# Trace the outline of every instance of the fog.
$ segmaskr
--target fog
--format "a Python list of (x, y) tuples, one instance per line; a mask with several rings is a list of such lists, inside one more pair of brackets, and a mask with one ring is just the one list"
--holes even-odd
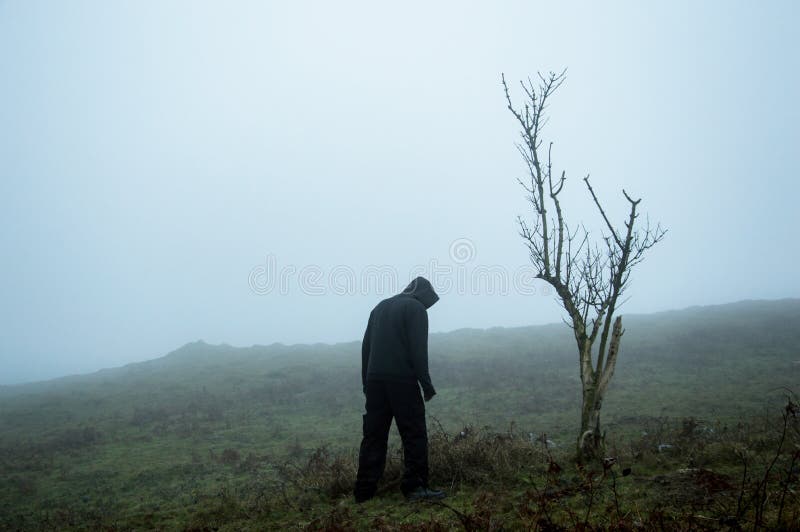
[[(532, 212), (517, 181), (526, 171), (514, 145), (519, 135), (504, 98), (499, 76), (504, 72), (518, 104), (523, 101), (518, 79), (567, 68), (567, 81), (552, 98), (545, 140), (553, 141), (554, 170), (567, 172), (564, 206), (567, 217), (594, 230), (600, 221), (581, 180), (588, 173), (612, 220), (620, 226), (628, 211), (621, 189), (643, 200), (639, 208), (670, 231), (633, 274), (623, 315), (741, 300), (799, 297), (797, 240), (799, 69), (796, 2), (617, 2), (604, 5), (586, 2), (282, 2), (0, 2), (0, 291), (0, 384), (38, 380), (155, 358), (193, 340), (236, 345), (360, 340), (370, 308), (421, 272), (434, 278), (442, 299), (430, 311), (430, 331), (557, 322), (564, 312), (542, 284), (520, 287), (513, 276), (530, 263), (515, 217)], [(474, 279), (476, 269), (508, 280), (506, 288)]]

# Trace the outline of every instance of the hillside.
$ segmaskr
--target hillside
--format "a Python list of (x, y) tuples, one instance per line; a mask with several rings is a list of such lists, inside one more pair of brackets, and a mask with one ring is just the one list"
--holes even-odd
[[(10, 528), (43, 517), (99, 523), (114, 522), (126, 526), (181, 527), (193, 515), (197, 498), (224, 488), (240, 494), (274, 485), (286, 460), (305, 460), (320, 446), (349, 455), (359, 446), (362, 407), (359, 343), (238, 347), (191, 342), (160, 358), (88, 374), (0, 388), (0, 511)], [(617, 371), (603, 409), (610, 442), (639, 437), (645, 428), (689, 418), (724, 427), (779, 411), (787, 388), (796, 390), (800, 375), (800, 299), (751, 301), (624, 317), (625, 333)], [(579, 380), (570, 330), (562, 324), (516, 328), (466, 329), (430, 335), (431, 374), (440, 394), (428, 406), (429, 424), (452, 435), (471, 425), (488, 433), (547, 434), (555, 449), (565, 453), (571, 448), (578, 420)], [(280, 519), (311, 519), (303, 512)]]

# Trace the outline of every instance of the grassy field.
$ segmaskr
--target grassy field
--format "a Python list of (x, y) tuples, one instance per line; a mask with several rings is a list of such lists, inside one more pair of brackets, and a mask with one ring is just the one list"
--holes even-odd
[(358, 506), (350, 498), (363, 411), (359, 344), (235, 347), (194, 342), (152, 361), (39, 383), (0, 387), (0, 530), (153, 530), (376, 529), (395, 530), (615, 528), (716, 529), (800, 527), (798, 414), (789, 400), (800, 382), (800, 300), (745, 302), (623, 318), (626, 331), (616, 372), (603, 407), (609, 462), (580, 468), (572, 460), (579, 415), (579, 381), (576, 351), (564, 324), (507, 329), (461, 330), (430, 336), (431, 375), (439, 393), (428, 405), (432, 479), (451, 494), (444, 504), (406, 504), (396, 487), (401, 469), (397, 433), (393, 427), (389, 462), (379, 498)]

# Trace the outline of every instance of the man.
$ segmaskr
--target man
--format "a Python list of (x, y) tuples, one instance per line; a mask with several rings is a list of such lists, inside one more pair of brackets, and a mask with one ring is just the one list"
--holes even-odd
[(444, 492), (428, 489), (428, 457), (425, 406), (419, 388), (421, 384), (426, 403), (436, 395), (428, 370), (428, 320), (427, 311), (439, 298), (429, 281), (422, 277), (416, 277), (403, 292), (380, 302), (371, 312), (362, 345), (362, 381), (366, 402), (366, 413), (363, 417), (363, 437), (360, 448), (359, 467), (354, 493), (357, 502), (363, 502), (373, 497), (385, 466), (388, 435), (393, 417), (400, 433), (404, 450), (404, 473), (400, 489), (409, 501), (439, 499), (445, 496)]

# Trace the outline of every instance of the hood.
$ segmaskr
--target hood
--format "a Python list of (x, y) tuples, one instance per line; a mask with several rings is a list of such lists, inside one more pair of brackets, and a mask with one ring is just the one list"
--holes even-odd
[(420, 276), (416, 278), (403, 290), (402, 294), (406, 294), (410, 295), (422, 303), (426, 309), (430, 307), (439, 300), (439, 296), (437, 295), (430, 282), (425, 278)]

